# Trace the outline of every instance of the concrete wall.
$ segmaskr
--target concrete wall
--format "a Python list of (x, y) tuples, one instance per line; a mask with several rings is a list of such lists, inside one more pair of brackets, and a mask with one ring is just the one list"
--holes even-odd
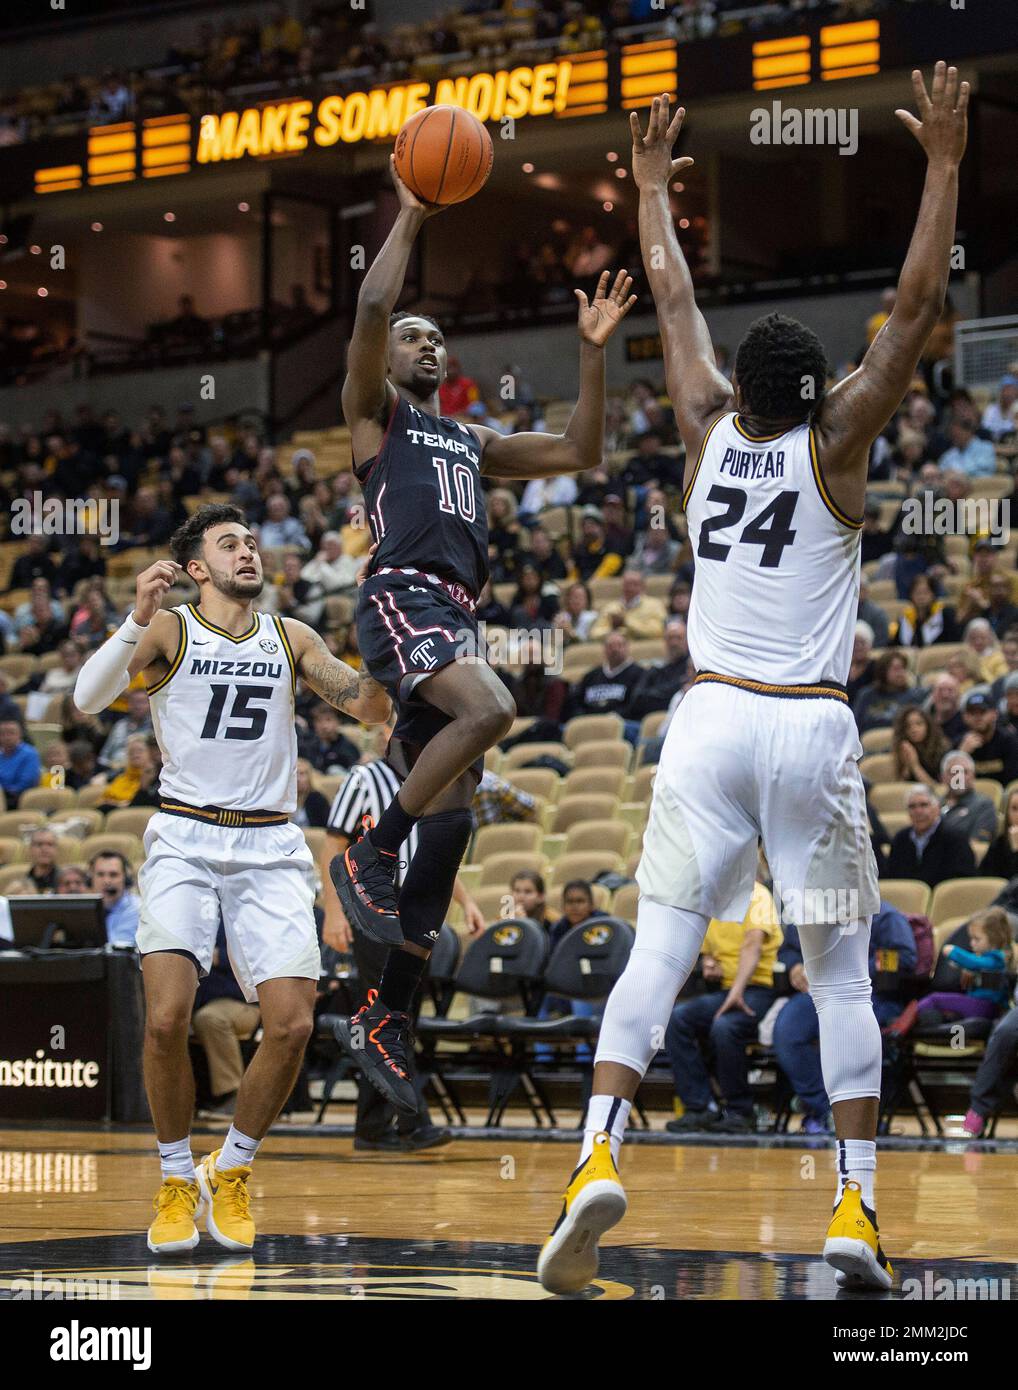
[[(138, 423), (152, 404), (162, 404), (172, 420), (179, 405), (186, 402), (193, 404), (198, 422), (212, 421), (243, 411), (268, 409), (268, 363), (255, 360), (206, 366), (193, 365), (84, 380), (50, 381), (25, 387), (0, 389), (0, 422), (16, 429), (27, 422), (38, 425), (47, 410), (58, 410), (71, 419), (76, 405), (89, 403), (97, 415), (108, 409), (116, 409), (129, 427)], [(214, 377), (215, 400), (201, 400), (201, 377), (208, 372)]]

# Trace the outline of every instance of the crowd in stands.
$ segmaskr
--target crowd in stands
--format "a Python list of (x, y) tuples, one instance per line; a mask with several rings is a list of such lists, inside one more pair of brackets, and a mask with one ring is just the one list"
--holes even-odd
[(319, 2), (306, 5), (280, 4), (263, 24), (257, 18), (201, 22), (168, 50), (162, 62), (146, 69), (69, 75), (47, 86), (25, 89), (0, 101), (0, 148), (80, 127), (189, 111), (197, 117), (230, 101), (230, 93), (244, 87), (302, 90), (328, 77), (339, 91), (365, 81), (388, 83), (410, 78), (432, 78), (437, 71), (468, 72), (477, 67), (538, 61), (551, 49), (567, 53), (599, 48), (619, 29), (652, 25), (659, 35), (687, 40), (769, 28), (805, 11), (818, 11), (833, 20), (859, 18), (882, 8), (881, 0), (683, 0), (504, 0), (477, 0), (437, 18), (402, 24), (384, 32), (372, 20), (370, 8)]
[[(119, 508), (116, 534), (25, 538), (0, 547), (8, 587), (0, 609), (0, 781), (9, 814), (65, 789), (80, 799), (20, 828), (28, 841), (0, 843), (19, 892), (105, 882), (87, 856), (71, 857), (61, 836), (98, 828), (94, 817), (150, 812), (158, 802), (159, 752), (140, 680), (102, 717), (85, 716), (72, 702), (76, 670), (133, 606), (134, 576), (199, 502), (213, 498), (242, 506), (259, 540), (268, 583), (260, 606), (313, 623), (334, 652), (358, 666), (354, 613), (358, 576), (370, 539), (357, 482), (322, 432), (319, 445), (272, 445), (254, 428), (205, 427), (186, 403), (173, 412), (154, 406), (135, 424), (87, 407), (0, 435), (4, 508), (21, 496), (84, 496)], [(653, 382), (639, 381), (609, 404), (605, 461), (587, 474), (489, 489), (491, 579), (477, 607), (490, 643), (507, 633), (531, 640), (494, 663), (515, 697), (519, 718), (494, 760), (475, 809), (479, 829), (519, 820), (572, 844), (573, 821), (548, 789), (584, 790), (584, 814), (617, 817), (623, 788), (633, 801), (611, 851), (584, 845), (582, 870), (563, 879), (574, 858), (563, 858), (546, 893), (543, 864), (506, 863), (500, 885), (556, 939), (595, 911), (632, 915), (632, 877), (653, 774), (669, 720), (693, 679), (685, 626), (696, 572), (679, 504), (683, 459), (670, 407)], [(1018, 378), (1008, 373), (988, 400), (958, 389), (942, 399), (919, 377), (874, 451), (863, 541), (865, 576), (848, 690), (864, 744), (873, 842), (884, 879), (933, 890), (948, 880), (1018, 878), (1018, 575), (1008, 538), (994, 529), (910, 529), (909, 518), (942, 501), (1011, 500), (1018, 429)], [(782, 951), (793, 995), (802, 993), (793, 939), (768, 897), (740, 924), (714, 924), (701, 964), (699, 995), (679, 1001), (664, 1049), (692, 1126), (744, 1128), (752, 1124), (745, 1046), (757, 1025), (737, 999), (761, 1016)], [(351, 768), (379, 754), (350, 722), (303, 687), (298, 689), (299, 821), (310, 836), (325, 829), (332, 797)], [(519, 400), (508, 412), (491, 409), (478, 382), (456, 361), (442, 390), (442, 411), (511, 430), (561, 427), (568, 404), (540, 401), (514, 368)], [(792, 996), (772, 1044), (786, 1055), (808, 1119), (827, 1124), (816, 1076), (804, 1065), (802, 1041), (815, 1037), (815, 1010)], [(944, 467), (962, 424), (993, 453), (994, 473)], [(612, 737), (601, 762), (580, 757), (579, 722), (607, 715)], [(903, 915), (888, 901), (873, 951), (900, 950)], [(752, 930), (753, 966), (727, 1008), (743, 943)], [(998, 947), (959, 942), (958, 948), (980, 958)], [(493, 914), (474, 905), (471, 931)], [(170, 601), (194, 598), (182, 585)], [(707, 1042), (714, 1071), (703, 1070)]]

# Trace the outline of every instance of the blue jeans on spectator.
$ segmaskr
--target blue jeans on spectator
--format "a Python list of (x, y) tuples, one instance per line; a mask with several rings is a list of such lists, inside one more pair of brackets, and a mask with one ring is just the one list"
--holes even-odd
[[(542, 1001), (536, 1016), (540, 1019), (548, 1019), (558, 1016), (572, 1015), (584, 1018), (595, 1017), (603, 1008), (603, 1001), (600, 1005), (592, 1001), (577, 999), (572, 1000), (548, 994)], [(553, 1060), (558, 1050), (547, 1044), (535, 1044), (535, 1059), (541, 1062), (549, 1062)], [(575, 1058), (577, 1062), (585, 1064), (592, 1060), (591, 1048), (583, 1042), (576, 1045)]]
[(723, 989), (683, 1001), (675, 1006), (665, 1035), (665, 1050), (672, 1068), (676, 1091), (686, 1111), (707, 1110), (714, 1098), (701, 1047), (708, 1039), (713, 1049), (715, 1074), (726, 1108), (733, 1112), (749, 1115), (753, 1108), (748, 1082), (747, 1044), (755, 1040), (759, 1023), (774, 1000), (774, 990), (768, 987), (749, 985), (744, 992), (745, 1001), (754, 1012), (754, 1018), (737, 1008), (731, 1009), (719, 1018), (715, 1017), (728, 994)]
[[(821, 1120), (826, 1118), (831, 1108), (823, 1082), (819, 1046), (819, 1021), (812, 998), (808, 993), (795, 993), (778, 1013), (774, 1028), (773, 1047), (779, 1064), (808, 1115)], [(873, 1003), (874, 1012), (882, 1026), (898, 1015), (902, 1005), (893, 999), (874, 996)]]

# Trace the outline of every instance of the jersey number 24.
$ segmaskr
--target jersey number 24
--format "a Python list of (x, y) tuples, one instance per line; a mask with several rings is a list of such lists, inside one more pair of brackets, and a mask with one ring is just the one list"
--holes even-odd
[[(790, 526), (799, 495), (798, 491), (783, 491), (759, 514), (747, 522), (738, 538), (738, 543), (763, 547), (758, 565), (768, 568), (778, 567), (785, 548), (793, 543), (796, 533)], [(711, 534), (735, 525), (742, 520), (748, 501), (748, 493), (741, 489), (713, 485), (707, 495), (707, 501), (723, 503), (725, 510), (704, 520), (701, 526), (697, 554), (701, 558), (726, 561), (733, 545), (711, 540)]]

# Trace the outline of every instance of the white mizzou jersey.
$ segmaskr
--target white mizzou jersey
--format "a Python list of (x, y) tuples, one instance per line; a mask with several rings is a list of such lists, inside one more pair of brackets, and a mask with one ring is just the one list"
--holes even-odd
[(191, 603), (173, 609), (180, 626), (176, 651), (167, 674), (148, 688), (153, 726), (164, 759), (159, 790), (163, 802), (179, 801), (197, 807), (215, 806), (230, 810), (292, 812), (296, 806), (295, 664), (282, 621), (264, 613), (253, 613), (251, 629), (236, 638), (210, 623)]
[(683, 500), (695, 562), (695, 577), (688, 620), (688, 643), (697, 672), (707, 672), (775, 685), (809, 685), (820, 681), (845, 685), (849, 672), (858, 607), (861, 561), (860, 522), (845, 515), (833, 500), (821, 474), (813, 428), (806, 423), (767, 437), (752, 436), (736, 413), (720, 416), (709, 429)]

